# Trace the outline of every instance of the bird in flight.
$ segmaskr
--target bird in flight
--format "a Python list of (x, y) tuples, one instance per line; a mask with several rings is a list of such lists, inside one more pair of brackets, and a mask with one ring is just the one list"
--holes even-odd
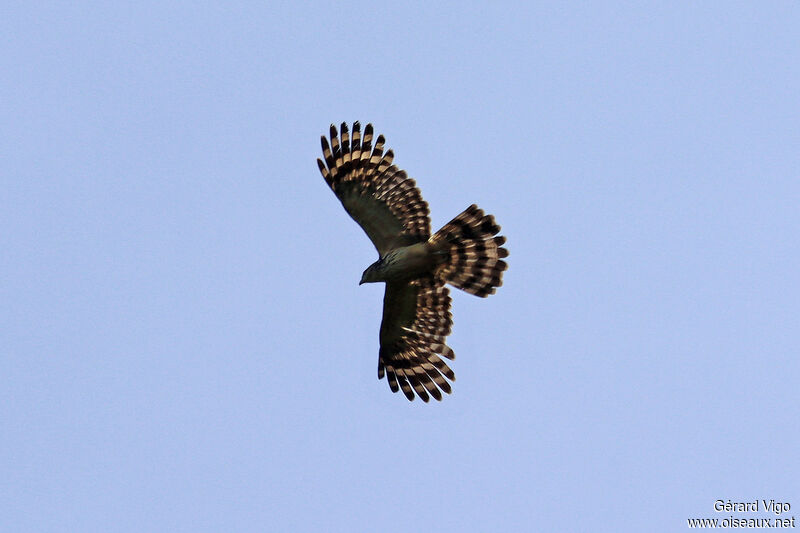
[(363, 229), (378, 251), (379, 259), (364, 271), (360, 283), (385, 282), (386, 286), (380, 335), (378, 374), (379, 380), (385, 376), (393, 392), (402, 391), (410, 401), (417, 395), (426, 403), (432, 397), (440, 401), (443, 392), (450, 394), (455, 375), (443, 359), (454, 359), (455, 353), (445, 343), (453, 325), (448, 284), (477, 296), (486, 297), (502, 285), (508, 251), (502, 246), (506, 241), (492, 215), (486, 215), (474, 203), (431, 236), (429, 209), (414, 181), (393, 163), (393, 150), (384, 151), (385, 140), (382, 134), (373, 140), (373, 127), (368, 123), (362, 134), (360, 123), (355, 121), (350, 134), (347, 123), (341, 123), (341, 136), (334, 125), (330, 125), (330, 143), (324, 135), (321, 139), (324, 160), (317, 160), (321, 174), (348, 213)]

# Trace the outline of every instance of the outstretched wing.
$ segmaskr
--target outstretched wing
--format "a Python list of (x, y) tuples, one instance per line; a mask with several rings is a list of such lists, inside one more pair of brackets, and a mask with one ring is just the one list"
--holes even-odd
[(414, 392), (426, 403), (432, 395), (437, 401), (442, 399), (441, 391), (451, 393), (451, 387), (447, 380), (454, 381), (456, 376), (441, 358), (454, 359), (455, 354), (444, 342), (451, 331), (452, 323), (449, 292), (442, 281), (429, 276), (406, 282), (387, 282), (384, 303), (383, 318), (380, 331), (380, 344), (378, 378), (386, 376), (392, 392), (402, 389), (408, 400), (414, 400)]
[(372, 147), (373, 129), (370, 123), (365, 128), (362, 140), (359, 121), (353, 124), (352, 142), (346, 122), (341, 124), (341, 140), (334, 125), (330, 126), (330, 145), (325, 135), (321, 138), (324, 161), (317, 159), (321, 174), (352, 218), (359, 224), (369, 237), (381, 256), (393, 249), (427, 240), (430, 235), (429, 209), (413, 179), (408, 178), (407, 173), (393, 165), (393, 151), (383, 153), (385, 138), (380, 134)]

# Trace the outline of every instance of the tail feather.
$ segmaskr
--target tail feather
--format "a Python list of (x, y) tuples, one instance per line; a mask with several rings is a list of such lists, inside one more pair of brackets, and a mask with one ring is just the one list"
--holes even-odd
[(485, 215), (483, 211), (473, 204), (447, 224), (430, 238), (431, 245), (447, 257), (437, 271), (438, 275), (452, 285), (469, 293), (482, 297), (495, 293), (497, 287), (502, 286), (502, 276), (508, 265), (502, 259), (508, 256), (508, 251), (502, 247), (506, 240), (504, 236), (496, 236), (501, 229), (492, 215)]

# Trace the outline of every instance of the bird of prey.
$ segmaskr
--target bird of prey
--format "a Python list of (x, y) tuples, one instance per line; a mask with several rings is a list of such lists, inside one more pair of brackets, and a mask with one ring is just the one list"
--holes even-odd
[(341, 136), (334, 125), (330, 125), (330, 143), (324, 135), (321, 139), (324, 160), (317, 160), (321, 174), (348, 213), (363, 229), (378, 251), (379, 259), (364, 271), (360, 283), (385, 282), (386, 286), (380, 335), (378, 378), (386, 377), (392, 392), (402, 391), (412, 401), (416, 394), (426, 403), (431, 397), (441, 401), (443, 392), (450, 394), (455, 375), (442, 358), (454, 360), (455, 354), (445, 343), (453, 325), (447, 283), (476, 296), (486, 297), (502, 285), (502, 274), (507, 267), (505, 241), (495, 220), (473, 204), (431, 236), (428, 204), (423, 200), (414, 180), (393, 163), (393, 150), (384, 151), (385, 140), (382, 134), (373, 140), (373, 127), (368, 123), (362, 134), (359, 122), (355, 122), (350, 133), (346, 123), (341, 124)]

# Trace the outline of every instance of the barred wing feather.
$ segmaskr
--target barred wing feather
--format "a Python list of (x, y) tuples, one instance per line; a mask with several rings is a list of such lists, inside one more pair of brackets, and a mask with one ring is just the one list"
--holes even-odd
[(320, 171), (326, 182), (341, 202), (348, 213), (363, 229), (375, 246), (381, 256), (394, 249), (427, 240), (430, 235), (429, 209), (414, 181), (407, 176), (406, 172), (393, 165), (393, 153), (390, 149), (384, 153), (384, 137), (379, 134), (373, 147), (373, 129), (371, 123), (366, 126), (362, 135), (360, 123), (355, 121), (351, 138), (347, 123), (341, 123), (341, 138), (333, 124), (330, 128), (330, 143), (324, 135), (321, 139), (324, 160), (317, 160)]
[(392, 392), (402, 391), (409, 400), (414, 400), (415, 394), (427, 403), (431, 396), (437, 400), (442, 400), (441, 390), (448, 394), (452, 391), (449, 381), (455, 381), (455, 374), (441, 358), (454, 359), (456, 354), (445, 344), (446, 338), (451, 333), (452, 321), (449, 292), (441, 280), (429, 276), (406, 282), (387, 282), (386, 287), (383, 316), (380, 332), (380, 344), (378, 378), (386, 376)]

